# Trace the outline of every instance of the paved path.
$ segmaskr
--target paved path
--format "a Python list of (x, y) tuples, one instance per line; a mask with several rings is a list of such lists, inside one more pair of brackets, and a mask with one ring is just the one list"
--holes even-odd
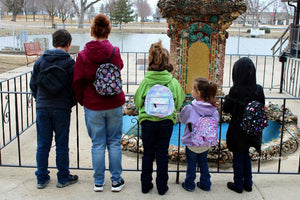
[[(103, 192), (97, 193), (93, 191), (93, 186), (92, 171), (72, 170), (72, 173), (79, 175), (79, 179), (78, 183), (69, 186), (65, 188), (56, 188), (56, 180), (55, 176), (56, 170), (51, 170), (52, 179), (47, 187), (41, 190), (36, 189), (36, 180), (34, 174), (35, 169), (27, 168), (18, 168), (0, 167), (0, 200), (29, 200), (36, 199), (51, 200), (55, 199), (74, 200), (94, 199), (101, 200), (114, 200), (167, 199), (173, 200), (200, 199), (210, 199), (235, 200), (239, 199), (244, 200), (294, 200), (299, 199), (300, 193), (300, 175), (269, 175), (255, 174), (253, 178), (254, 182), (253, 192), (244, 192), (241, 194), (236, 193), (226, 188), (226, 182), (232, 180), (232, 174), (211, 174), (212, 188), (208, 193), (197, 188), (194, 192), (188, 192), (183, 189), (180, 184), (175, 184), (175, 174), (170, 172), (169, 191), (163, 196), (158, 195), (157, 190), (153, 189), (147, 194), (143, 194), (140, 189), (139, 176), (141, 172), (124, 172), (123, 174), (126, 184), (122, 191), (118, 193), (111, 193), (111, 185), (108, 171), (106, 174), (106, 184)], [(184, 174), (180, 174), (180, 179), (184, 180)]]

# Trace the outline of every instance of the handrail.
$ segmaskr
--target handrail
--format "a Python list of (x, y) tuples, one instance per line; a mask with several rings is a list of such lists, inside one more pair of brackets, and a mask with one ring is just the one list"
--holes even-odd
[[(289, 36), (287, 36), (283, 41), (283, 37), (285, 37), (288, 32), (291, 28), (292, 24), (291, 23), (278, 39), (276, 43), (275, 43), (271, 49), (273, 53), (272, 55), (275, 55), (278, 51), (280, 48), (280, 53), (282, 53), (281, 51), (283, 43), (284, 45), (287, 40), (288, 40)], [(274, 50), (277, 45), (280, 41), (280, 46), (275, 50)]]

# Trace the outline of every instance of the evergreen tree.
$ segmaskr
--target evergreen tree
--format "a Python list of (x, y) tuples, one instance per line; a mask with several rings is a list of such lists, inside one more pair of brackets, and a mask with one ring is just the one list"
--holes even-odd
[(130, 0), (117, 0), (116, 5), (112, 13), (111, 20), (118, 24), (120, 24), (120, 29), (123, 22), (126, 23), (134, 21), (134, 14), (133, 16), (134, 11), (132, 8), (132, 4), (128, 1)]

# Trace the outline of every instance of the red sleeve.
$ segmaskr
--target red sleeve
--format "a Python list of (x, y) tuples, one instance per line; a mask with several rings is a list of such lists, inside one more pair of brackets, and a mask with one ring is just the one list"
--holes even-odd
[(84, 75), (84, 68), (82, 55), (80, 52), (77, 57), (74, 69), (73, 87), (76, 99), (80, 104), (81, 105), (83, 104), (84, 86), (85, 82)]

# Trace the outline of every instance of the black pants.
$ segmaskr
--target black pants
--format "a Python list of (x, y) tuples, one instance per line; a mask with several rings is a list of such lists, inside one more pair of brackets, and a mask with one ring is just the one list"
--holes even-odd
[(147, 120), (142, 122), (142, 138), (144, 149), (144, 154), (142, 160), (142, 170), (141, 179), (142, 187), (150, 187), (152, 180), (153, 162), (156, 157), (157, 167), (157, 171), (156, 184), (158, 191), (166, 191), (168, 187), (167, 188), (168, 176), (168, 152), (169, 144), (173, 129), (173, 122), (170, 120), (165, 120), (157, 122)]

